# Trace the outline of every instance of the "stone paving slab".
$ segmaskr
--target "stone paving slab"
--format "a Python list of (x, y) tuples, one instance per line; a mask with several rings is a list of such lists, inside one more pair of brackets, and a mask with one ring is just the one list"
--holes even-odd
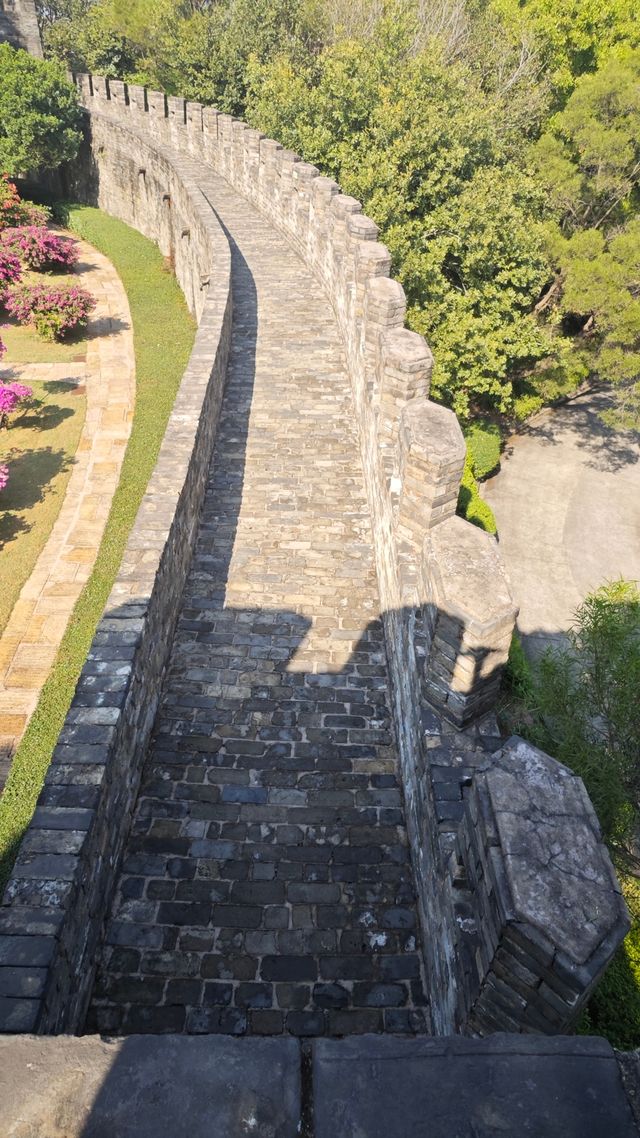
[(548, 1138), (639, 1138), (614, 1054), (606, 1040), (589, 1037), (542, 1037), (527, 1035), (495, 1035), (483, 1040), (457, 1038), (404, 1040), (366, 1036), (347, 1040), (317, 1040), (313, 1046), (313, 1106), (316, 1138)]
[(0, 640), (0, 791), (5, 784), (12, 758), (38, 702), (40, 693), (53, 665), (73, 608), (91, 573), (117, 485), (132, 424), (135, 399), (135, 363), (131, 317), (126, 293), (114, 268), (104, 256), (86, 242), (78, 241), (80, 259), (76, 269), (83, 285), (96, 297), (97, 304), (88, 325), (87, 355), (85, 364), (54, 363), (14, 365), (10, 368), (12, 378), (28, 383), (35, 379), (53, 381), (68, 380), (86, 384), (86, 415), (65, 497), (49, 537), (25, 583)]
[(245, 1138), (292, 1138), (300, 1132), (300, 1047), (294, 1039), (250, 1039), (133, 1036), (120, 1041), (95, 1038), (8, 1036), (0, 1039), (0, 1132), (4, 1138)]

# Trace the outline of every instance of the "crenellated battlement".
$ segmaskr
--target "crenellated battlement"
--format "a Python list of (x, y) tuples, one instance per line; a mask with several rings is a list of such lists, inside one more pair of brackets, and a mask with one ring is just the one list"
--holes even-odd
[[(195, 532), (195, 519), (204, 491), (205, 467), (215, 437), (231, 326), (229, 236), (216, 215), (213, 173), (285, 237), (330, 302), (341, 336), (366, 490), (408, 830), (416, 882), (433, 1031), (486, 1034), (495, 1030), (559, 1032), (571, 1025), (629, 926), (626, 911), (584, 787), (567, 769), (518, 740), (484, 749), (462, 728), (480, 722), (493, 706), (517, 614), (495, 539), (455, 515), (466, 445), (454, 413), (428, 399), (433, 359), (427, 343), (405, 327), (406, 301), (402, 286), (390, 276), (391, 255), (359, 202), (279, 143), (216, 109), (113, 80), (83, 75), (75, 79), (87, 117), (86, 147), (68, 174), (68, 194), (94, 203), (153, 238), (171, 262), (199, 327), (197, 343), (152, 480), (89, 659), (106, 671), (126, 643), (130, 682), (121, 706), (101, 724), (76, 692), (38, 811), (7, 892), (0, 932), (7, 940), (24, 932), (47, 942), (47, 968), (36, 967), (38, 991), (4, 1011), (6, 1030), (80, 1030), (91, 988), (96, 950), (127, 834)], [(96, 774), (99, 793), (81, 818), (53, 817), (48, 789), (69, 786), (69, 802), (87, 764)], [(57, 847), (34, 867), (32, 849), (43, 850), (53, 824), (82, 834), (56, 874)], [(545, 841), (553, 842), (554, 858), (545, 858)], [(181, 466), (171, 465), (177, 439)]]

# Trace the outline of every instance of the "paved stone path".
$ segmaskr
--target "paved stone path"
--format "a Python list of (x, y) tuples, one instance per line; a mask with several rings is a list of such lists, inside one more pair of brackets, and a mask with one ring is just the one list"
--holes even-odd
[(96, 982), (87, 1029), (108, 1032), (171, 1031), (315, 1035), (365, 1031), (420, 1032), (428, 1027), (412, 879), (388, 702), (386, 666), (368, 513), (348, 381), (333, 315), (316, 281), (282, 239), (213, 174), (207, 190), (233, 238), (234, 328), (227, 388), (196, 548), (153, 739)]
[(587, 394), (559, 409), (538, 415), (525, 432), (510, 439), (498, 474), (484, 485), (483, 494), (496, 513), (501, 547), (519, 609), (518, 627), (527, 651), (536, 656), (549, 642), (562, 641), (576, 608), (586, 594), (604, 582), (621, 576), (640, 580), (640, 439), (608, 432), (597, 415), (609, 403), (606, 394)]
[(43, 686), (51, 670), (75, 603), (91, 574), (116, 487), (132, 425), (135, 396), (135, 365), (130, 313), (126, 293), (112, 264), (86, 242), (79, 242), (80, 260), (76, 268), (82, 283), (96, 298), (97, 305), (89, 322), (86, 363), (76, 364), (35, 364), (10, 366), (11, 378), (28, 384), (33, 380), (66, 380), (85, 384), (87, 404), (85, 420), (65, 497), (50, 535), (21, 593), (0, 639), (0, 791), (5, 784), (13, 756), (37, 703)]

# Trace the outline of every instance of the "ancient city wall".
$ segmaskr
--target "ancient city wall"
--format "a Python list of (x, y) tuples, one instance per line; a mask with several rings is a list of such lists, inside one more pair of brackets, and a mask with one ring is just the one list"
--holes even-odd
[(177, 395), (158, 462), (134, 524), (119, 571), (89, 653), (30, 828), (23, 843), (0, 913), (0, 1020), (3, 1030), (52, 1032), (81, 1029), (92, 984), (95, 951), (136, 797), (146, 745), (156, 712), (163, 673), (192, 550), (223, 391), (231, 328), (230, 251), (226, 236), (196, 182), (189, 161), (179, 164), (157, 147), (125, 133), (119, 143), (110, 124), (110, 147), (96, 141), (103, 163), (102, 192), (95, 187), (96, 168), (88, 149), (81, 164), (82, 197), (98, 195), (103, 206), (157, 241), (165, 255), (172, 255), (178, 280), (199, 325), (192, 354)]
[[(71, 175), (76, 196), (96, 203), (153, 238), (172, 259), (189, 305), (200, 321), (197, 343), (176, 404), (163, 451), (63, 731), (33, 824), (23, 845), (0, 922), (0, 940), (32, 938), (20, 963), (23, 998), (4, 1001), (5, 1030), (79, 1030), (90, 986), (93, 955), (126, 831), (190, 550), (221, 396), (230, 322), (228, 245), (198, 180), (210, 168), (221, 174), (286, 236), (315, 274), (330, 299), (343, 334), (371, 513), (409, 830), (419, 894), (434, 1029), (439, 1035), (458, 1030), (559, 1030), (571, 1023), (628, 927), (624, 906), (581, 781), (547, 757), (516, 740), (482, 766), (468, 787), (453, 852), (440, 844), (437, 808), (421, 720), (425, 700), (459, 728), (483, 715), (495, 698), (516, 614), (494, 539), (454, 515), (466, 448), (454, 414), (428, 400), (432, 356), (422, 338), (404, 328), (405, 298), (401, 286), (390, 277), (390, 255), (359, 203), (279, 144), (216, 110), (123, 83), (81, 76), (77, 83), (89, 117), (89, 143)], [(116, 661), (122, 678), (122, 698), (111, 710), (96, 706), (95, 695), (110, 688)], [(475, 930), (471, 952), (457, 916), (462, 895)], [(551, 863), (538, 833), (544, 833), (558, 851)], [(90, 790), (77, 810), (82, 779)], [(11, 982), (0, 967), (0, 992)], [(515, 784), (518, 809), (508, 808)]]
[(7, 41), (14, 47), (26, 50), (31, 54), (41, 58), (43, 54), (34, 0), (0, 0), (0, 42)]

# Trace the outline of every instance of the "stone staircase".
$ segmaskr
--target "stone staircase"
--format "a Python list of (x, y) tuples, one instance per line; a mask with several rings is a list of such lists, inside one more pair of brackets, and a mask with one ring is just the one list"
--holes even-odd
[(494, 1036), (484, 1041), (460, 1037), (407, 1039), (363, 1035), (342, 1040), (317, 1040), (307, 1050), (292, 1038), (244, 1039), (166, 1035), (110, 1040), (99, 1038), (11, 1036), (0, 1041), (0, 1132), (4, 1138), (261, 1138), (517, 1138), (635, 1138), (638, 1132), (615, 1055), (606, 1041), (589, 1037)]

